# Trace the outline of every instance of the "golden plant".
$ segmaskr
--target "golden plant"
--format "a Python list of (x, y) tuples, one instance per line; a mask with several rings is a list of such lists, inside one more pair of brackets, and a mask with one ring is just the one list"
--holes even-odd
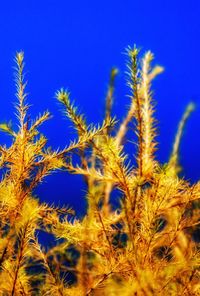
[[(62, 150), (53, 151), (47, 144), (47, 140), (38, 130), (39, 126), (51, 116), (47, 111), (32, 121), (28, 113), (29, 107), (26, 101), (24, 74), (24, 56), (22, 52), (16, 54), (16, 81), (17, 93), (16, 114), (18, 122), (17, 131), (12, 128), (11, 123), (0, 124), (0, 129), (13, 137), (10, 147), (0, 146), (0, 160), (2, 171), (2, 178), (0, 184), (0, 212), (1, 216), (0, 233), (0, 295), (40, 295), (107, 296), (122, 295), (126, 296), (141, 295), (200, 295), (199, 269), (200, 257), (198, 245), (191, 237), (191, 233), (199, 224), (199, 212), (200, 182), (193, 185), (178, 177), (179, 167), (178, 156), (180, 140), (186, 120), (194, 108), (193, 103), (188, 106), (180, 123), (171, 156), (167, 164), (161, 165), (155, 158), (156, 145), (156, 128), (151, 87), (152, 80), (163, 70), (160, 66), (150, 67), (154, 55), (149, 51), (138, 61), (138, 48), (127, 49), (129, 60), (128, 66), (130, 94), (130, 106), (126, 116), (117, 129), (116, 120), (111, 117), (115, 79), (118, 70), (112, 69), (106, 100), (105, 120), (97, 126), (87, 124), (85, 116), (79, 112), (72, 102), (68, 91), (62, 89), (56, 93), (56, 97), (64, 107), (65, 114), (72, 122), (77, 132), (77, 138)], [(81, 220), (75, 217), (72, 209), (55, 207), (40, 202), (33, 194), (33, 189), (55, 170), (66, 170), (74, 174), (82, 175), (87, 185), (87, 213)], [(125, 139), (130, 123), (133, 123), (137, 141), (136, 165), (133, 165), (125, 152), (126, 143)], [(59, 241), (54, 247), (46, 249), (39, 244), (37, 236), (39, 231), (44, 231), (53, 235)], [(120, 200), (118, 208), (112, 209), (111, 195)]]

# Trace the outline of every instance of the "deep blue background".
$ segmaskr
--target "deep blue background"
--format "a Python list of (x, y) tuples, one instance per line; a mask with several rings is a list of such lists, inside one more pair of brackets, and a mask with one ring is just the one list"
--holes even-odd
[[(13, 117), (14, 88), (13, 77), (14, 56), (16, 51), (23, 50), (25, 54), (27, 78), (28, 82), (29, 101), (32, 106), (30, 111), (33, 116), (47, 109), (53, 113), (54, 117), (41, 128), (49, 139), (49, 144), (55, 147), (64, 147), (75, 134), (68, 127), (69, 122), (64, 120), (54, 96), (56, 90), (63, 86), (70, 89), (72, 97), (87, 115), (89, 121), (98, 122), (103, 116), (104, 100), (110, 68), (116, 65), (120, 71), (116, 86), (114, 114), (124, 116), (129, 102), (125, 80), (125, 64), (126, 58), (124, 52), (126, 47), (135, 43), (145, 51), (151, 49), (155, 55), (155, 61), (165, 67), (165, 72), (154, 82), (155, 98), (157, 102), (156, 113), (159, 123), (158, 135), (159, 144), (158, 159), (164, 162), (168, 160), (177, 125), (187, 103), (192, 100), (197, 104), (197, 109), (188, 122), (181, 148), (181, 163), (184, 168), (184, 176), (193, 182), (199, 179), (200, 156), (199, 152), (200, 146), (200, 110), (199, 106), (200, 96), (200, 0), (183, 1), (175, 0), (112, 0), (90, 1), (46, 0), (22, 1), (1, 1), (0, 8), (0, 94), (1, 102), (0, 115), (1, 121), (8, 120)], [(59, 173), (47, 178), (37, 191), (42, 200), (63, 204), (64, 203), (74, 206), (78, 211), (82, 211), (84, 207), (84, 192), (80, 178), (63, 173)], [(0, 143), (7, 140), (4, 135), (0, 135)]]

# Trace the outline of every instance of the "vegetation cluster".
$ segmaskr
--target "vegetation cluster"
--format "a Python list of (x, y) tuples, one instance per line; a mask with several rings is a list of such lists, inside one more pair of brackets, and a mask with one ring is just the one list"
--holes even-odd
[[(179, 176), (180, 167), (178, 155), (181, 138), (186, 120), (194, 108), (193, 104), (189, 104), (180, 122), (170, 158), (167, 164), (161, 164), (156, 160), (155, 153), (157, 149), (156, 134), (156, 121), (154, 117), (154, 105), (151, 84), (154, 78), (164, 70), (159, 66), (152, 67), (153, 54), (149, 51), (140, 59), (138, 49), (134, 47), (127, 50), (128, 60), (128, 83), (130, 90), (130, 104), (128, 112), (121, 123), (111, 116), (117, 70), (112, 68), (106, 99), (105, 117), (100, 125), (87, 124), (85, 115), (81, 114), (72, 102), (69, 91), (62, 89), (56, 92), (56, 97), (63, 107), (66, 115), (72, 123), (77, 133), (77, 138), (63, 149), (54, 151), (47, 144), (47, 139), (39, 130), (40, 125), (51, 117), (48, 110), (34, 120), (30, 119), (26, 90), (26, 82), (24, 78), (24, 56), (22, 52), (16, 53), (16, 115), (18, 122), (17, 128), (13, 128), (10, 122), (0, 124), (0, 130), (7, 133), (13, 138), (10, 146), (0, 146), (0, 163), (2, 174), (0, 186), (0, 295), (5, 296), (33, 295), (72, 296), (110, 296), (121, 295), (125, 296), (178, 295), (200, 295), (200, 253), (196, 234), (199, 230), (200, 218), (199, 206), (200, 190), (200, 183), (190, 184)], [(34, 190), (48, 175), (57, 170), (62, 170), (82, 175), (87, 186), (87, 214), (79, 220), (72, 209), (65, 207), (61, 208), (43, 203), (33, 194)], [(55, 247), (45, 249), (38, 241), (38, 236), (41, 231), (51, 234), (57, 241)], [(127, 133), (131, 125), (134, 135), (135, 164), (126, 152)], [(113, 207), (112, 199), (119, 201), (118, 208)]]

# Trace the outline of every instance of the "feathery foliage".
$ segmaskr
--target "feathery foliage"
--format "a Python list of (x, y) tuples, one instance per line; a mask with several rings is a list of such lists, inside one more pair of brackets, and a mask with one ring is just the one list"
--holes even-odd
[[(112, 69), (106, 99), (105, 119), (97, 126), (87, 123), (85, 115), (81, 114), (72, 102), (68, 90), (62, 89), (56, 92), (56, 98), (62, 104), (65, 114), (73, 124), (78, 137), (62, 150), (53, 151), (47, 144), (47, 139), (39, 132), (38, 127), (51, 117), (48, 110), (31, 121), (29, 114), (24, 73), (24, 53), (20, 52), (16, 54), (16, 117), (18, 122), (17, 129), (13, 128), (11, 122), (0, 124), (0, 130), (9, 134), (13, 138), (10, 147), (0, 146), (0, 161), (2, 172), (2, 178), (0, 184), (0, 213), (1, 217), (0, 232), (0, 295), (5, 296), (31, 295), (102, 296), (122, 295), (126, 296), (177, 295), (200, 295), (200, 256), (198, 242), (195, 242), (195, 234), (199, 230), (200, 212), (199, 214), (200, 182), (192, 185), (178, 176), (180, 168), (178, 161), (179, 146), (185, 123), (194, 108), (193, 103), (188, 106), (179, 125), (171, 156), (167, 164), (163, 165), (156, 160), (156, 121), (154, 117), (154, 105), (151, 85), (154, 78), (164, 70), (159, 66), (152, 67), (153, 54), (149, 51), (139, 60), (139, 49), (135, 47), (127, 49), (128, 59), (128, 84), (130, 88), (130, 106), (126, 116), (117, 129), (116, 119), (111, 117), (114, 98), (115, 80), (118, 69)], [(57, 170), (66, 170), (74, 174), (82, 175), (87, 185), (87, 212), (83, 219), (77, 220), (72, 209), (65, 207), (61, 208), (42, 203), (33, 195), (33, 191), (48, 175)], [(136, 165), (132, 164), (126, 151), (126, 136), (130, 123), (134, 123), (134, 131), (137, 138), (136, 149)], [(44, 248), (38, 241), (38, 234), (42, 231), (59, 240), (53, 247)], [(113, 208), (111, 196), (121, 201), (116, 209)]]

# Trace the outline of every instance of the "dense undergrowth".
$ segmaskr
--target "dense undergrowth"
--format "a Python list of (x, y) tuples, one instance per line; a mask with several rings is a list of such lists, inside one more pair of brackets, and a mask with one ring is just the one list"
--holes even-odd
[[(178, 177), (179, 170), (178, 155), (179, 145), (184, 125), (193, 108), (192, 103), (188, 106), (179, 125), (171, 156), (167, 164), (162, 165), (155, 159), (156, 143), (156, 128), (154, 116), (154, 106), (152, 99), (151, 82), (163, 69), (159, 66), (151, 67), (153, 56), (149, 51), (138, 61), (138, 50), (129, 48), (127, 52), (129, 60), (128, 65), (128, 84), (130, 88), (130, 106), (126, 116), (117, 129), (115, 118), (111, 118), (115, 77), (117, 73), (116, 69), (112, 69), (106, 100), (106, 109), (104, 121), (97, 126), (87, 124), (85, 116), (78, 111), (71, 101), (69, 92), (63, 89), (56, 93), (56, 97), (64, 107), (65, 114), (72, 122), (77, 132), (78, 137), (62, 150), (53, 151), (47, 144), (47, 139), (38, 130), (39, 126), (51, 116), (47, 111), (34, 120), (30, 120), (29, 107), (26, 100), (23, 53), (16, 53), (16, 81), (17, 93), (16, 114), (19, 126), (15, 131), (10, 124), (4, 123), (0, 125), (1, 130), (9, 134), (13, 139), (10, 147), (0, 146), (0, 162), (3, 175), (0, 184), (0, 296), (13, 295), (72, 295), (76, 296), (93, 295), (109, 296), (120, 295), (128, 296), (137, 295), (200, 295), (200, 256), (198, 243), (195, 242), (194, 235), (199, 226), (199, 212), (200, 182), (192, 185)], [(33, 190), (54, 170), (64, 170), (74, 174), (82, 175), (87, 185), (87, 213), (81, 220), (77, 219), (72, 209), (53, 207), (41, 202), (33, 195)], [(136, 165), (132, 164), (125, 152), (127, 130), (130, 125), (134, 126), (137, 142)], [(41, 231), (52, 234), (58, 241), (54, 247), (45, 249), (38, 243), (38, 234)], [(120, 204), (117, 210), (113, 210), (110, 198), (113, 191), (120, 200)]]

